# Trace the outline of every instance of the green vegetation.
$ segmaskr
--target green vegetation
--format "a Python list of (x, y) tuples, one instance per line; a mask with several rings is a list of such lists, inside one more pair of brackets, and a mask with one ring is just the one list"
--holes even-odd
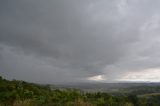
[(4, 79), (0, 76), (0, 106), (160, 106), (160, 96), (157, 92), (157, 94), (153, 94), (133, 95), (135, 93), (130, 93), (123, 95), (114, 95), (104, 92), (98, 92), (94, 93), (86, 92), (74, 89), (51, 89), (49, 85), (43, 85), (30, 83), (22, 81), (13, 80), (11, 81)]

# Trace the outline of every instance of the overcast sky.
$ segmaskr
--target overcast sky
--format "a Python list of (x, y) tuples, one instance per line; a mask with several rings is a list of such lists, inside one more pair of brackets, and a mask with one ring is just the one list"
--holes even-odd
[(93, 81), (104, 82), (127, 81), (160, 81), (160, 0), (1, 0), (0, 3), (0, 75), (9, 79), (19, 79), (33, 82), (50, 83), (84, 82)]

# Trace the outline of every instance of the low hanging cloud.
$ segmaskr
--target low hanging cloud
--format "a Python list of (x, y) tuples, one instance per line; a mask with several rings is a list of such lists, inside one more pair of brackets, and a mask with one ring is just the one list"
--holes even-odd
[[(113, 1), (105, 0), (98, 1), (96, 0), (87, 0), (83, 1), (75, 0), (56, 0), (52, 1), (34, 0), (20, 0), (10, 1), (6, 0), (0, 2), (0, 56), (0, 74), (5, 77), (11, 79), (20, 79), (33, 82), (48, 83), (84, 82), (88, 81), (93, 78), (97, 78), (102, 79), (101, 77), (95, 77), (103, 75), (103, 82), (120, 81), (126, 76), (130, 79), (126, 74), (131, 73), (141, 72), (141, 74), (149, 72), (143, 70), (155, 69), (159, 70), (160, 56), (159, 49), (160, 51), (160, 25), (160, 16), (159, 11), (160, 2), (157, 0), (153, 1), (147, 0), (111, 0)], [(137, 78), (136, 82), (144, 78)], [(145, 77), (145, 81), (151, 80)]]

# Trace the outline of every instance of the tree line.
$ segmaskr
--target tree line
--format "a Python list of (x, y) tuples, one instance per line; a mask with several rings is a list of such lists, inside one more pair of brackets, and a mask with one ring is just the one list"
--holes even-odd
[(119, 95), (115, 96), (105, 92), (97, 92), (93, 93), (89, 92), (85, 92), (81, 90), (73, 89), (53, 89), (48, 85), (42, 85), (33, 83), (29, 83), (24, 81), (14, 80), (10, 81), (2, 78), (1, 76), (0, 79), (0, 106), (160, 106), (160, 96), (157, 95), (152, 97), (146, 98), (140, 98), (133, 94), (123, 95)]

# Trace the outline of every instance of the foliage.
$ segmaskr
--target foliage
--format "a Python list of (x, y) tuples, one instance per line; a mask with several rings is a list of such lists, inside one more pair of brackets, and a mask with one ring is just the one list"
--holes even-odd
[(104, 92), (98, 92), (94, 93), (79, 91), (81, 90), (71, 89), (51, 89), (49, 85), (43, 85), (25, 82), (26, 81), (19, 81), (15, 80), (9, 81), (0, 77), (0, 106), (160, 106), (160, 95), (155, 95), (141, 96), (133, 95), (133, 93), (128, 95), (112, 95), (108, 93)]

